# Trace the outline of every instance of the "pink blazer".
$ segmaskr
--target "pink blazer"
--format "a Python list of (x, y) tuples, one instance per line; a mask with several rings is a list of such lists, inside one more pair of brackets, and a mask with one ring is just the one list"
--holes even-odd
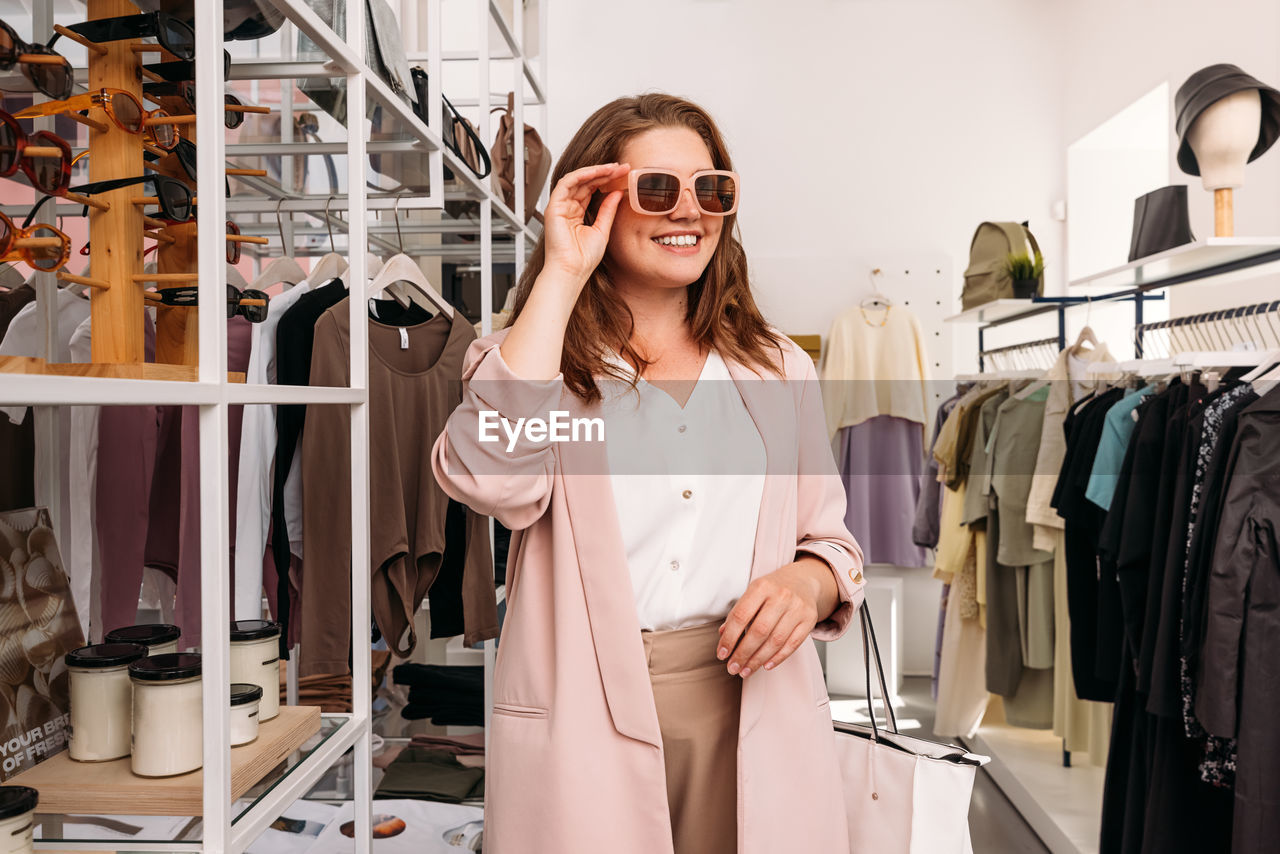
[[(508, 609), (497, 657), (486, 786), (486, 851), (495, 854), (673, 854), (660, 731), (602, 442), (551, 443), (523, 440), (508, 454), (506, 436), (498, 443), (479, 442), (479, 411), (493, 410), (510, 419), (547, 416), (550, 410), (567, 410), (572, 417), (597, 417), (599, 405), (587, 406), (557, 379), (537, 383), (513, 375), (498, 349), (505, 331), (473, 342), (466, 356), (464, 396), (432, 450), (435, 474), (447, 494), (513, 529), (507, 578)], [(814, 641), (841, 637), (863, 597), (862, 553), (843, 523), (846, 498), (832, 459), (814, 367), (808, 355), (788, 340), (784, 349), (786, 382), (728, 360), (728, 368), (766, 445), (767, 469), (751, 574), (754, 580), (808, 552), (829, 564), (839, 582), (841, 605), (784, 664), (744, 680), (739, 734), (738, 801), (740, 854), (848, 854), (848, 832), (827, 693)]]

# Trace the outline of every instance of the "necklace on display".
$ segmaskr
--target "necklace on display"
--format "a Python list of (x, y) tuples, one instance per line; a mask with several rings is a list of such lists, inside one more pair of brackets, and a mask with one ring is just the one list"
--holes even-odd
[(873, 323), (868, 315), (865, 307), (860, 304), (859, 309), (862, 315), (864, 321), (867, 325), (875, 327), (885, 327), (892, 305), (884, 305), (884, 314), (879, 323)]

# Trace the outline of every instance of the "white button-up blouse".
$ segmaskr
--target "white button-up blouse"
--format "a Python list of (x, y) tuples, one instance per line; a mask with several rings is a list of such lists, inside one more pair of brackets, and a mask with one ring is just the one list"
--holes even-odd
[[(667, 630), (702, 624), (724, 618), (748, 585), (766, 468), (764, 443), (720, 355), (712, 349), (686, 405), (682, 409), (669, 394), (641, 379), (633, 392), (628, 385), (612, 379), (600, 380), (606, 447), (615, 501), (642, 630)], [(631, 376), (632, 368), (615, 355), (613, 362)]]

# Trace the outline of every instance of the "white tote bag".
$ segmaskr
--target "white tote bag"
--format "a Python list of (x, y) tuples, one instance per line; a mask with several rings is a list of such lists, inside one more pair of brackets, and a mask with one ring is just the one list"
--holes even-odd
[[(860, 611), (869, 709), (871, 713), (871, 726), (835, 722), (838, 759), (842, 772), (852, 854), (972, 854), (968, 823), (968, 813), (976, 769), (990, 761), (988, 757), (973, 754), (958, 746), (934, 742), (898, 733), (894, 711), (888, 701), (885, 680), (871, 619), (864, 604)], [(881, 729), (875, 721), (870, 661), (874, 657), (888, 729)]]

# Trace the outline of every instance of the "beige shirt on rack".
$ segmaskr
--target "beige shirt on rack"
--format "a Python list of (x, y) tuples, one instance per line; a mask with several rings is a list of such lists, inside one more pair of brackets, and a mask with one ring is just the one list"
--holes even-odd
[(929, 421), (927, 383), (929, 375), (923, 332), (917, 317), (903, 306), (893, 305), (885, 309), (855, 307), (838, 316), (831, 326), (820, 374), (829, 437), (833, 437), (844, 427), (856, 425), (880, 415), (894, 416), (926, 425)]
[(1066, 526), (1064, 520), (1051, 505), (1053, 495), (1066, 450), (1066, 439), (1063, 429), (1064, 420), (1072, 405), (1090, 391), (1093, 381), (1118, 379), (1118, 374), (1087, 374), (1088, 367), (1091, 363), (1115, 360), (1104, 343), (1095, 348), (1074, 355), (1071, 347), (1064, 349), (1042, 379), (1049, 382), (1049, 395), (1046, 403), (1042, 433), (1026, 510), (1026, 518), (1033, 526), (1033, 547), (1045, 551), (1052, 551), (1056, 545), (1056, 534)]

